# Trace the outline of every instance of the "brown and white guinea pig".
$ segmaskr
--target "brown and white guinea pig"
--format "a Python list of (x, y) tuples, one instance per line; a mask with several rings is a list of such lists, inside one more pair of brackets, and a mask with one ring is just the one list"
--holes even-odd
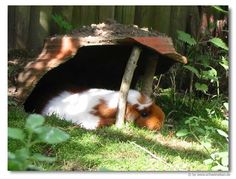
[[(86, 129), (94, 130), (100, 127), (109, 126), (115, 123), (117, 108), (119, 92), (110, 90), (102, 89), (91, 89), (78, 93), (74, 93), (67, 91), (63, 91), (57, 96), (48, 101), (44, 107), (41, 113), (44, 115), (50, 115), (54, 114), (60, 118), (69, 121)], [(154, 104), (152, 100), (148, 97), (135, 90), (129, 90), (127, 101), (127, 105), (125, 117), (126, 121), (131, 121), (135, 123), (138, 127), (145, 127), (151, 130), (160, 130), (162, 126), (164, 121), (165, 115), (161, 108)]]

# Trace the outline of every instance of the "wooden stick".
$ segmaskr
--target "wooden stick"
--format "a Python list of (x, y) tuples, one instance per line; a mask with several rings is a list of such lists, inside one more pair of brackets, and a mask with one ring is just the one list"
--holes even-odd
[(158, 61), (157, 61), (158, 59), (151, 57), (152, 58), (148, 58), (146, 61), (145, 67), (144, 74), (141, 79), (142, 80), (142, 84), (146, 84), (141, 86), (142, 90), (141, 88), (143, 94), (148, 95), (146, 96), (151, 96), (151, 95), (153, 91), (152, 87), (153, 85), (153, 78), (155, 74), (156, 70), (156, 68)]
[(134, 142), (129, 142), (132, 144), (136, 146), (148, 154), (153, 158), (160, 161), (166, 165), (170, 167), (172, 167), (172, 166), (159, 157), (152, 153), (150, 151), (143, 147)]
[(116, 126), (117, 128), (121, 128), (124, 122), (125, 113), (126, 107), (126, 103), (129, 90), (134, 71), (136, 67), (141, 51), (141, 48), (134, 46), (129, 59), (127, 63), (126, 67), (122, 80), (120, 90), (120, 94), (119, 98), (118, 107), (116, 118)]

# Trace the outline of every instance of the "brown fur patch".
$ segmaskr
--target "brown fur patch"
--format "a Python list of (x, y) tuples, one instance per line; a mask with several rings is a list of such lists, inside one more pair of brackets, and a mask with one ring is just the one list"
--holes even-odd
[(93, 114), (103, 118), (114, 118), (116, 115), (117, 109), (115, 108), (109, 108), (104, 100), (100, 100), (100, 103), (93, 108), (94, 111), (91, 113)]
[(139, 117), (140, 114), (139, 113), (137, 109), (137, 106), (139, 105), (133, 105), (127, 104), (125, 118), (127, 121), (132, 122), (138, 117)]
[(92, 110), (90, 113), (99, 117), (100, 117), (100, 120), (98, 126), (99, 127), (109, 126), (115, 123), (116, 119), (115, 121), (117, 109), (115, 108), (108, 108), (108, 107), (105, 101), (104, 100), (100, 100), (100, 103), (93, 108), (93, 112)]
[[(145, 127), (151, 130), (160, 130), (162, 126), (164, 121), (165, 115), (161, 108), (153, 103), (151, 106), (145, 108), (141, 111), (138, 110), (138, 105), (132, 105), (128, 103), (127, 106), (125, 115), (125, 119), (129, 122), (133, 122), (139, 127)], [(98, 127), (110, 126), (114, 124), (115, 124), (116, 118), (117, 108), (109, 108), (104, 100), (100, 100), (100, 103), (94, 107), (92, 111), (90, 113), (99, 117), (100, 117), (100, 121), (99, 122)], [(144, 102), (144, 104), (148, 101), (144, 95), (141, 97), (139, 103)], [(148, 115), (146, 117), (142, 117), (141, 113), (145, 111)]]
[(115, 120), (116, 122), (115, 118), (101, 118), (98, 125), (98, 128), (107, 126), (111, 126), (111, 125), (115, 124)]
[(143, 117), (141, 116), (136, 119), (135, 124), (140, 127), (146, 127), (151, 130), (160, 130), (163, 124), (165, 118), (165, 114), (164, 113), (160, 107), (154, 104), (152, 104), (149, 108), (148, 115), (147, 117)]

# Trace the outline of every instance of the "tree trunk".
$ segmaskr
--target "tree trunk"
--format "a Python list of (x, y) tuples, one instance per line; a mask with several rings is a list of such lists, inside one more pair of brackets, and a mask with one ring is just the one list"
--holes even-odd
[(124, 122), (125, 113), (126, 107), (126, 103), (129, 90), (133, 75), (141, 52), (141, 49), (138, 47), (134, 47), (131, 54), (126, 66), (126, 68), (123, 76), (121, 85), (120, 90), (120, 94), (119, 98), (117, 114), (116, 119), (116, 126), (119, 128), (121, 128)]

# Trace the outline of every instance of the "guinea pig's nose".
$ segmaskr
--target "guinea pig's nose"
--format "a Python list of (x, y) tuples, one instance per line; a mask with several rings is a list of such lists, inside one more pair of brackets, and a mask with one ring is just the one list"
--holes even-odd
[(162, 124), (157, 123), (153, 125), (148, 125), (147, 127), (151, 130), (155, 130), (159, 131), (162, 127)]
[(150, 130), (160, 130), (162, 126), (162, 122), (158, 120), (155, 118), (151, 118), (147, 119), (143, 118), (138, 118), (135, 122), (137, 126), (142, 128), (142, 127), (146, 128)]

